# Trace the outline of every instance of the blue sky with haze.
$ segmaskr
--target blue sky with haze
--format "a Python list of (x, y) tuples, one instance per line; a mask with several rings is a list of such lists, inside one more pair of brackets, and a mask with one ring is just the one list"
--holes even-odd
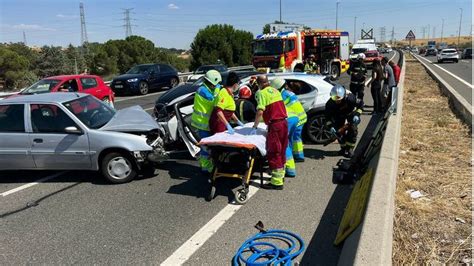
[[(137, 0), (127, 1), (121, 0), (111, 1), (83, 0), (85, 11), (86, 25), (90, 42), (102, 42), (112, 39), (123, 39), (125, 34), (122, 8), (134, 8), (131, 14), (133, 34), (143, 36), (153, 41), (157, 46), (164, 47), (188, 48), (198, 30), (209, 24), (220, 23), (233, 24), (236, 28), (250, 31), (255, 34), (261, 33), (263, 25), (279, 19), (279, 0), (203, 0), (199, 1), (183, 0)], [(380, 38), (380, 27), (386, 26), (386, 39), (390, 38), (392, 27), (395, 27), (395, 39), (404, 38), (409, 30), (413, 29), (418, 39), (422, 37), (422, 28), (426, 27), (425, 36), (428, 37), (428, 26), (432, 37), (434, 28), (436, 38), (440, 36), (442, 20), (444, 18), (444, 36), (457, 36), (460, 13), (459, 7), (463, 9), (462, 35), (468, 35), (471, 29), (472, 19), (472, 2), (468, 0), (441, 0), (421, 1), (400, 0), (396, 1), (376, 0), (340, 0), (338, 29), (348, 30), (353, 37), (354, 16), (357, 16), (357, 32), (364, 24), (366, 28), (374, 27), (375, 37)], [(0, 0), (0, 42), (19, 42), (23, 40), (23, 31), (25, 31), (29, 45), (78, 45), (80, 41), (79, 1), (63, 0)], [(315, 28), (335, 28), (336, 1), (302, 0), (298, 1), (282, 0), (282, 21), (303, 24)]]

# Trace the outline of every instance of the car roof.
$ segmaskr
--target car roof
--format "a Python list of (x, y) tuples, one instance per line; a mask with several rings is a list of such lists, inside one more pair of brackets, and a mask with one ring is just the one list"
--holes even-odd
[(34, 102), (57, 103), (61, 103), (69, 101), (78, 98), (88, 96), (90, 95), (82, 93), (60, 92), (56, 93), (48, 93), (28, 95), (22, 95), (17, 97), (7, 98), (0, 101), (0, 104), (25, 103)]
[(63, 80), (73, 78), (77, 78), (86, 77), (101, 78), (95, 75), (84, 75), (80, 74), (82, 75), (64, 75), (52, 76), (44, 78), (45, 79), (54, 79)]

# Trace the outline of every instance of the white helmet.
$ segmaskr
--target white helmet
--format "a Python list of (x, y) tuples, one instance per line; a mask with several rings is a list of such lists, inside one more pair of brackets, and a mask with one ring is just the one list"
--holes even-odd
[(280, 90), (284, 87), (285, 83), (286, 83), (284, 79), (278, 78), (276, 78), (272, 80), (270, 85), (272, 86), (270, 87), (276, 88), (274, 89)]
[(214, 70), (208, 70), (205, 75), (205, 79), (211, 83), (211, 84), (215, 86), (222, 81), (222, 79), (221, 75), (218, 71)]
[(364, 60), (366, 57), (364, 53), (359, 53), (357, 56), (358, 59), (360, 59)]

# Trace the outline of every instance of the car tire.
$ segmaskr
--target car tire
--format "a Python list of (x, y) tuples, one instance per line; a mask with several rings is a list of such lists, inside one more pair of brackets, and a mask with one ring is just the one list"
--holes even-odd
[(443, 63), (441, 62), (443, 61), (438, 59), (437, 62), (439, 63)]
[(110, 152), (104, 156), (101, 162), (101, 168), (100, 170), (105, 179), (111, 183), (116, 184), (126, 183), (129, 182), (135, 178), (137, 174), (137, 170), (135, 165), (130, 155), (124, 153), (118, 152)]
[(455, 59), (454, 62), (457, 63), (458, 63), (458, 59)]
[(142, 80), (139, 84), (139, 93), (142, 95), (144, 95), (148, 94), (149, 90), (149, 86), (147, 82), (143, 81)]
[(338, 65), (337, 64), (333, 64), (331, 65), (330, 74), (330, 79), (333, 80), (337, 80), (340, 74), (340, 69)]
[(330, 135), (329, 131), (325, 130), (325, 125), (326, 121), (324, 113), (316, 113), (308, 118), (308, 121), (305, 126), (305, 133), (307, 137), (307, 139), (316, 144), (323, 144), (330, 140)]
[(179, 83), (179, 79), (175, 77), (173, 77), (172, 79), (171, 77), (169, 88), (173, 88), (177, 86)]

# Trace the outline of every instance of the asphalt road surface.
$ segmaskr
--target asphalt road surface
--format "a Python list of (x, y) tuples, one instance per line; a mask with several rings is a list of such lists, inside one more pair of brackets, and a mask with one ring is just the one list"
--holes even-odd
[[(331, 183), (332, 168), (340, 158), (337, 154), (339, 148), (336, 143), (325, 147), (316, 145), (305, 145), (306, 162), (297, 164), (297, 178), (285, 179), (285, 189), (281, 191), (266, 191), (254, 186), (250, 187), (252, 196), (246, 205), (233, 205), (233, 191), (239, 182), (219, 181), (217, 197), (211, 203), (204, 200), (208, 193), (207, 180), (200, 175), (197, 161), (184, 156), (159, 165), (156, 177), (139, 179), (123, 185), (106, 184), (98, 174), (91, 172), (0, 172), (0, 264), (159, 264), (165, 262), (173, 266), (186, 260), (186, 265), (228, 265), (237, 249), (245, 240), (257, 232), (253, 227), (260, 220), (269, 228), (287, 229), (301, 235), (307, 246), (305, 253), (298, 258), (303, 265), (336, 265), (341, 249), (333, 245), (339, 222), (351, 191), (350, 186), (337, 186)], [(116, 105), (118, 109), (138, 104), (151, 113), (154, 101), (160, 93), (143, 97), (118, 98)], [(360, 129), (360, 136), (372, 117), (364, 112)], [(347, 87), (349, 83), (348, 75), (344, 73), (339, 82)], [(370, 90), (366, 89), (366, 101), (371, 105)]]
[(461, 59), (456, 63), (452, 62), (448, 62), (438, 63), (436, 56), (421, 56), (417, 55), (424, 63), (428, 63), (428, 66), (439, 75), (447, 82), (463, 97), (472, 105), (472, 91), (474, 88), (472, 84), (472, 59)]

